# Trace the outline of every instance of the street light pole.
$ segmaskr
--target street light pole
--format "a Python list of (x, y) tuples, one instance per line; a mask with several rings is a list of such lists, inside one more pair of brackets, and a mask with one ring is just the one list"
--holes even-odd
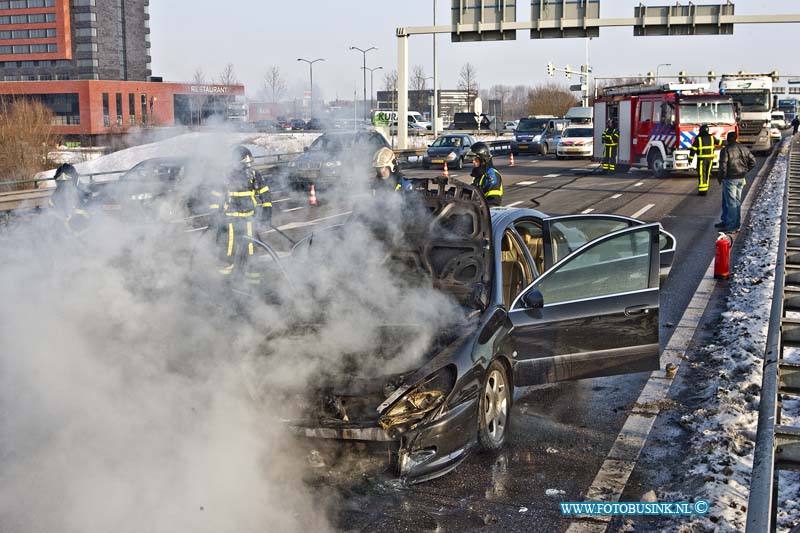
[(374, 97), (374, 71), (379, 70), (383, 70), (383, 66), (379, 66), (374, 68), (364, 67), (364, 69), (370, 71), (370, 104), (371, 108), (375, 107), (373, 99)]
[(658, 85), (659, 81), (659, 70), (662, 66), (666, 66), (668, 67), (673, 65), (671, 64), (660, 64), (657, 66), (656, 73), (656, 85)]
[(364, 71), (363, 76), (363, 83), (364, 105), (364, 121), (367, 122), (366, 96), (366, 69), (367, 71), (366, 62), (366, 54), (370, 51), (379, 49), (376, 47), (371, 47), (367, 49), (362, 49), (354, 46), (350, 46), (350, 50), (356, 50), (362, 53), (363, 57), (363, 67)]
[(308, 63), (309, 67), (310, 79), (310, 102), (309, 106), (310, 116), (309, 118), (314, 118), (313, 107), (313, 64), (320, 61), (324, 61), (324, 59), (320, 58), (312, 60), (302, 59), (304, 58), (298, 58), (297, 61), (300, 62), (304, 62)]
[[(433, 35), (433, 97), (432, 126), (432, 132), (435, 139), (438, 135), (438, 72), (437, 49), (437, 35), (435, 32)], [(433, 25), (436, 26), (436, 0), (433, 0)]]

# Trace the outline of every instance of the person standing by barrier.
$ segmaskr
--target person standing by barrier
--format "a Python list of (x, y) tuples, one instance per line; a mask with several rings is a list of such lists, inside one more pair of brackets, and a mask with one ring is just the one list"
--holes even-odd
[(741, 222), (741, 199), (743, 188), (746, 183), (745, 176), (756, 165), (756, 160), (752, 153), (743, 145), (737, 142), (737, 133), (733, 131), (727, 134), (727, 145), (721, 152), (720, 159), (718, 181), (723, 185), (721, 222), (714, 226), (722, 232), (735, 232), (739, 230)]
[(796, 114), (794, 118), (791, 123), (791, 124), (793, 128), (793, 135), (796, 135), (798, 132), (799, 127), (800, 129), (800, 119)]
[(79, 235), (86, 231), (90, 224), (90, 216), (87, 205), (92, 193), (80, 183), (80, 178), (76, 168), (69, 164), (62, 164), (57, 168), (55, 173), (56, 189), (48, 200), (49, 206), (54, 209), (62, 220), (67, 230), (74, 235)]
[(619, 132), (613, 120), (607, 120), (607, 126), (602, 135), (602, 139), (604, 147), (604, 154), (602, 166), (603, 172), (605, 174), (613, 174), (616, 170), (616, 162), (620, 137)]

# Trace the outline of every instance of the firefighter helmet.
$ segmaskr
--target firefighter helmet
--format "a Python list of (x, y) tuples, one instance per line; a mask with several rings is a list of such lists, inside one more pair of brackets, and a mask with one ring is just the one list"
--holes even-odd
[(467, 156), (474, 159), (476, 158), (480, 160), (481, 164), (488, 164), (492, 159), (491, 152), (489, 147), (486, 143), (482, 142), (477, 142), (471, 146), (469, 155)]
[(254, 160), (252, 154), (249, 149), (241, 145), (237, 145), (233, 150), (232, 157), (232, 161), (235, 167), (249, 168), (252, 164)]
[(702, 136), (706, 136), (710, 135), (710, 132), (708, 124), (704, 124), (700, 126), (699, 131), (699, 135)]
[(372, 165), (375, 169), (379, 169), (389, 167), (392, 173), (397, 170), (397, 159), (394, 153), (390, 148), (384, 147), (377, 151), (374, 155)]

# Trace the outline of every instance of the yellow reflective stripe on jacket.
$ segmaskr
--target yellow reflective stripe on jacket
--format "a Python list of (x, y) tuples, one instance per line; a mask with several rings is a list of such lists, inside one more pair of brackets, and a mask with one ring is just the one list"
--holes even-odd
[(212, 204), (208, 207), (211, 209), (218, 209), (220, 208), (220, 204)]
[(235, 212), (225, 213), (225, 216), (232, 217), (247, 217), (254, 216), (255, 212), (254, 210), (249, 210), (251, 211), (241, 212)]
[(501, 189), (493, 189), (489, 191), (485, 194), (486, 197), (495, 196), (501, 196), (503, 195), (502, 186)]
[(240, 192), (233, 191), (229, 191), (228, 194), (229, 197), (243, 197), (254, 196), (254, 193), (255, 194), (253, 190), (250, 190), (246, 191), (238, 191)]
[(272, 203), (270, 202), (264, 202), (263, 204), (262, 202), (262, 207), (273, 207)]
[(262, 194), (269, 191), (269, 186), (265, 186), (263, 187), (257, 191), (257, 194)]

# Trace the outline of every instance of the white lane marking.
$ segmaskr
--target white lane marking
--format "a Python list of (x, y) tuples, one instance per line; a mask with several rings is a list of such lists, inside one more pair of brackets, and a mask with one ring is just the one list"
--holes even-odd
[(593, 208), (589, 208), (583, 211), (582, 210), (582, 214), (588, 214), (594, 211), (594, 209)]
[[(692, 300), (683, 315), (661, 357), (661, 363), (664, 368), (670, 363), (676, 366), (676, 372), (669, 377), (664, 370), (654, 371), (640, 394), (615, 442), (585, 496), (585, 501), (599, 501), (614, 502), (619, 501), (660, 410), (659, 403), (666, 398), (678, 369), (685, 358), (699, 321), (703, 315), (711, 297), (716, 281), (713, 276), (713, 259)], [(592, 516), (590, 522), (573, 521), (567, 530), (568, 533), (584, 533), (588, 531), (606, 531), (605, 526), (611, 521), (611, 516)]]
[(542, 177), (546, 178), (556, 178), (561, 176), (561, 174), (549, 174)]
[(616, 199), (621, 197), (623, 195), (619, 194), (615, 194), (610, 197), (612, 199)]
[(649, 204), (644, 207), (632, 215), (632, 218), (638, 218), (648, 211), (654, 207), (655, 207), (655, 204)]
[(286, 213), (303, 209), (307, 208), (304, 206), (299, 206), (301, 207), (296, 207), (288, 209), (283, 210), (280, 212), (285, 213)]
[[(336, 214), (324, 217), (305, 222), (295, 222), (283, 225), (278, 227), (277, 230), (284, 231), (308, 226), (316, 224), (316, 223), (335, 218), (348, 215), (352, 213), (352, 211), (348, 211)], [(274, 228), (262, 233), (271, 233), (276, 231)]]
[(643, 183), (645, 182), (636, 182), (638, 183), (634, 184), (634, 187), (639, 187), (645, 184)]
[(522, 182), (518, 182), (515, 184), (513, 185), (518, 185), (527, 186), (532, 185), (537, 183), (537, 181), (520, 181)]
[(507, 205), (506, 207), (515, 207), (524, 203), (524, 201), (518, 201)]

